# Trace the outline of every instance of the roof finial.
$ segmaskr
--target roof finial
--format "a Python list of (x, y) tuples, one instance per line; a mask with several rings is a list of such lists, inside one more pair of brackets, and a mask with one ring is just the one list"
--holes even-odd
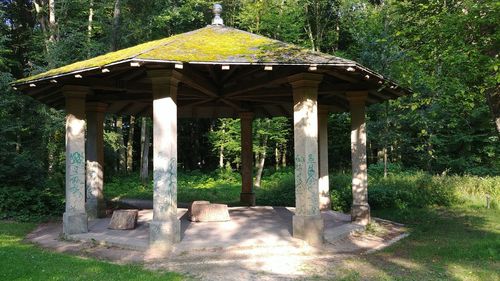
[(222, 6), (219, 4), (217, 3), (213, 5), (213, 9), (214, 17), (212, 21), (212, 25), (224, 25), (223, 20), (220, 16), (220, 15), (222, 11)]

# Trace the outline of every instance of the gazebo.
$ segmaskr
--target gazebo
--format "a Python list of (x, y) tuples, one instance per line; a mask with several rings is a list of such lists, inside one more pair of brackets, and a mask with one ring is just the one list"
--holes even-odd
[(404, 96), (408, 92), (382, 76), (353, 61), (326, 54), (311, 51), (303, 48), (236, 29), (224, 26), (217, 6), (213, 23), (201, 29), (142, 44), (55, 69), (16, 81), (13, 87), (49, 106), (66, 110), (66, 206), (63, 218), (63, 233), (68, 235), (88, 232), (88, 219), (103, 216), (103, 123), (105, 114), (129, 114), (137, 116), (153, 116), (153, 167), (154, 185), (153, 214), (149, 239), (151, 247), (169, 248), (180, 240), (180, 226), (177, 214), (177, 118), (204, 118), (235, 117), (241, 119), (241, 167), (242, 181), (241, 202), (250, 206), (256, 205), (252, 183), (252, 119), (258, 117), (293, 116), (294, 126), (295, 191), (296, 207), (293, 219), (293, 236), (315, 245), (322, 243), (324, 226), (320, 210), (330, 208), (328, 171), (327, 118), (329, 113), (351, 111), (352, 187), (353, 199), (351, 217), (356, 223), (367, 224), (370, 220), (370, 209), (367, 196), (365, 106)]

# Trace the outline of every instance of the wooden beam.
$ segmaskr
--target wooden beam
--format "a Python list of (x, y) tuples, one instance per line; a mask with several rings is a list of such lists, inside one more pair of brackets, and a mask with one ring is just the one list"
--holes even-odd
[(228, 105), (234, 109), (238, 111), (245, 111), (242, 107), (235, 103), (227, 99), (223, 98), (221, 98), (220, 101)]
[(206, 68), (208, 72), (210, 77), (212, 77), (212, 79), (219, 87), (221, 84), (221, 79), (219, 75), (214, 71), (214, 66), (212, 65), (205, 65)]
[(238, 84), (237, 86), (231, 89), (228, 89), (223, 92), (225, 92), (224, 97), (230, 97), (249, 92), (258, 89), (266, 87), (270, 85), (278, 85), (288, 83), (288, 77), (292, 74), (291, 70), (286, 72), (283, 72), (279, 75), (272, 75), (271, 73), (265, 76), (261, 79), (251, 79), (245, 83)]
[(185, 70), (187, 71), (183, 71), (183, 75), (181, 81), (183, 83), (190, 87), (199, 91), (211, 97), (218, 97), (218, 90), (216, 86), (207, 79), (202, 76), (196, 74), (196, 72), (190, 70), (193, 68), (189, 68)]
[(226, 72), (224, 76), (220, 79), (221, 83), (223, 83), (233, 76), (233, 75), (236, 71), (236, 70), (240, 69), (237, 65), (233, 66), (230, 70)]
[(130, 103), (131, 102), (125, 101), (116, 101), (118, 102), (111, 103), (108, 108), (108, 112), (115, 114), (120, 111)]

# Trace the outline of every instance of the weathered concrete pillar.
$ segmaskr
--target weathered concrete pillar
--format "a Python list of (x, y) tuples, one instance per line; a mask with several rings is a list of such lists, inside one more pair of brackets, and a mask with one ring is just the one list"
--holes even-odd
[(252, 126), (254, 115), (254, 113), (250, 112), (243, 112), (238, 116), (240, 116), (241, 128), (241, 163), (242, 191), (240, 195), (240, 201), (244, 204), (250, 206), (255, 206), (255, 194), (253, 188), (253, 159)]
[(177, 88), (182, 75), (178, 72), (174, 70), (149, 70), (147, 74), (152, 83), (153, 97), (153, 169), (154, 186), (153, 207), (153, 219), (150, 225), (150, 246), (160, 250), (170, 250), (173, 244), (180, 241), (180, 222), (177, 216), (177, 107), (176, 103), (177, 97)]
[(366, 91), (361, 92), (349, 92), (346, 96), (350, 103), (351, 121), (351, 143), (352, 171), (353, 175), (352, 184), (353, 201), (351, 213), (352, 220), (365, 225), (370, 222), (370, 207), (368, 203), (367, 182), (368, 177), (367, 172), (366, 143), (365, 105), (365, 101), (368, 95)]
[(320, 213), (319, 204), (318, 173), (318, 118), (317, 103), (318, 87), (322, 79), (322, 75), (307, 73), (294, 75), (289, 77), (289, 81), (293, 89), (294, 111), (294, 142), (295, 164), (295, 189), (296, 205), (295, 214), (293, 217), (293, 236), (304, 240), (313, 245), (319, 245), (323, 243), (323, 235), (324, 223)]
[(320, 210), (331, 210), (331, 202), (329, 190), (328, 158), (328, 119), (329, 113), (327, 109), (320, 109), (318, 113), (318, 120), (319, 130), (318, 132), (319, 140), (318, 144), (319, 146), (319, 204)]
[(105, 204), (103, 194), (103, 179), (104, 151), (103, 126), (105, 114), (107, 108), (107, 104), (97, 102), (87, 103), (86, 109), (87, 123), (86, 161), (86, 194), (87, 198), (86, 205), (87, 214), (90, 219), (101, 218), (105, 216)]
[(66, 118), (66, 207), (63, 216), (63, 232), (67, 235), (71, 234), (84, 233), (88, 231), (88, 220), (85, 208), (85, 100), (86, 96), (89, 92), (89, 88), (77, 86), (63, 86), (62, 91), (65, 96)]

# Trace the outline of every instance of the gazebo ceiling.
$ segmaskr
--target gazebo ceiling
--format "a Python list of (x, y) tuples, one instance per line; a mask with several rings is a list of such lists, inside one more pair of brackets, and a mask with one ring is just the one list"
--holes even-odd
[(297, 46), (232, 28), (218, 25), (212, 25), (197, 30), (146, 43), (72, 64), (16, 81), (14, 87), (42, 102), (58, 109), (64, 108), (64, 97), (61, 93), (61, 86), (66, 85), (77, 85), (86, 86), (93, 90), (86, 100), (104, 102), (109, 104), (108, 112), (119, 114), (148, 115), (152, 114), (152, 95), (151, 86), (146, 74), (146, 70), (162, 68), (174, 69), (182, 74), (178, 95), (178, 117), (236, 117), (240, 111), (253, 111), (259, 116), (290, 116), (292, 111), (292, 91), (287, 79), (290, 75), (307, 72), (323, 74), (323, 79), (319, 88), (319, 104), (336, 112), (349, 111), (349, 106), (345, 96), (354, 91), (369, 91), (368, 105), (403, 96), (408, 92), (382, 76), (353, 61), (326, 54), (311, 51)]

